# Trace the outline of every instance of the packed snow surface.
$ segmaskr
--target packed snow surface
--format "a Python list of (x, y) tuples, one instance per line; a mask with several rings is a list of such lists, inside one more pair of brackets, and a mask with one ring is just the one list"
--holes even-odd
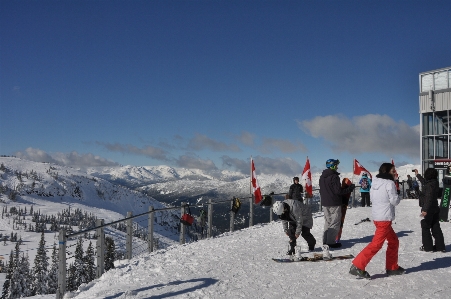
[[(387, 277), (385, 273), (385, 262), (386, 244), (373, 259), (366, 269), (372, 276), (372, 280), (358, 279), (348, 273), (352, 260), (344, 260), (290, 263), (282, 264), (271, 261), (275, 257), (283, 257), (287, 249), (288, 237), (283, 233), (280, 221), (253, 227), (194, 243), (176, 246), (132, 259), (117, 262), (117, 268), (106, 273), (99, 279), (80, 287), (78, 292), (67, 294), (67, 298), (241, 298), (441, 298), (451, 298), (451, 286), (449, 279), (451, 272), (451, 246), (447, 245), (447, 253), (426, 253), (418, 250), (421, 244), (420, 211), (417, 200), (404, 199), (397, 208), (397, 216), (393, 226), (400, 240), (399, 253), (399, 265), (407, 269), (407, 274), (400, 276)], [(342, 239), (343, 248), (331, 250), (333, 255), (351, 254), (356, 255), (371, 241), (375, 228), (372, 222), (355, 223), (367, 217), (371, 217), (371, 208), (359, 208), (347, 210)], [(312, 231), (318, 242), (317, 251), (322, 236), (323, 218), (321, 214), (316, 214), (314, 220), (314, 226)], [(441, 227), (448, 245), (451, 229), (449, 222), (442, 222)], [(306, 243), (302, 240), (301, 247), (306, 248)], [(313, 253), (302, 253), (306, 256)]]

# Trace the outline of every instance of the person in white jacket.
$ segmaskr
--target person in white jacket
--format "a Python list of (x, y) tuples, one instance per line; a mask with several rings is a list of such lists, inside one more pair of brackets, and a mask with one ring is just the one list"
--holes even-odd
[(395, 172), (395, 166), (390, 163), (383, 163), (379, 169), (379, 174), (373, 179), (370, 191), (370, 196), (372, 200), (372, 216), (376, 229), (375, 234), (372, 240), (356, 257), (353, 261), (349, 273), (358, 276), (365, 278), (370, 278), (370, 275), (364, 270), (373, 257), (382, 247), (386, 239), (388, 243), (386, 254), (386, 271), (387, 275), (400, 275), (405, 273), (405, 269), (398, 265), (398, 253), (399, 241), (397, 236), (392, 227), (392, 222), (395, 218), (395, 206), (399, 204), (400, 200), (394, 180)]

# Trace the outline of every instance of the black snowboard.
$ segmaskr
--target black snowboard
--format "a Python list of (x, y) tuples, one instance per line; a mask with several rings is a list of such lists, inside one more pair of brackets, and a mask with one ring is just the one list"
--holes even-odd
[(451, 189), (451, 177), (446, 175), (443, 179), (443, 191), (441, 199), (440, 208), (440, 212), (439, 217), (440, 221), (445, 222), (449, 221), (448, 220), (449, 207), (450, 203), (449, 204)]
[(314, 255), (315, 256), (310, 258), (306, 257), (302, 257), (301, 259), (289, 258), (273, 258), (274, 261), (280, 263), (302, 262), (311, 262), (324, 261), (341, 260), (355, 258), (352, 254), (336, 256), (332, 256), (332, 258), (327, 260), (323, 260), (323, 256), (324, 255), (315, 253)]

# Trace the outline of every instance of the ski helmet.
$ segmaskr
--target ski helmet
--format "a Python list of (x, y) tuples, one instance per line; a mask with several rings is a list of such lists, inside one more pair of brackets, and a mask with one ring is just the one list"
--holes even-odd
[(281, 215), (284, 213), (284, 207), (283, 202), (279, 201), (276, 201), (273, 205), (272, 207), (273, 211), (275, 214), (280, 216)]
[(341, 162), (337, 159), (330, 159), (326, 161), (326, 167), (332, 169), (336, 169), (338, 165)]

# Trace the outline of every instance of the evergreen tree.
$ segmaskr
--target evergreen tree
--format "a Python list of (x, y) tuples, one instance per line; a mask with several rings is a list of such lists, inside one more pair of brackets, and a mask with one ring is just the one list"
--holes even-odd
[(48, 294), (56, 294), (58, 286), (58, 260), (59, 256), (58, 255), (58, 251), (55, 243), (54, 242), (53, 247), (51, 261), (51, 266), (48, 275)]
[(96, 277), (96, 266), (94, 260), (94, 249), (92, 245), (92, 242), (90, 241), (84, 258), (84, 262), (86, 278), (86, 283), (91, 281), (95, 279)]
[(19, 269), (19, 274), (21, 279), (20, 283), (21, 289), (20, 288), (21, 297), (28, 297), (34, 294), (31, 287), (32, 283), (32, 276), (31, 276), (29, 259), (28, 255), (26, 255), (22, 254), (18, 269)]
[(6, 299), (9, 298), (8, 295), (9, 293), (10, 283), (14, 267), (14, 254), (13, 250), (11, 250), (9, 258), (9, 261), (6, 272), (6, 279), (3, 285), (2, 295), (1, 297), (2, 299)]
[(71, 263), (68, 267), (67, 270), (68, 273), (67, 278), (67, 282), (66, 287), (67, 291), (76, 291), (78, 287), (77, 285), (76, 287), (75, 274), (76, 270), (74, 264)]
[(105, 240), (106, 245), (105, 264), (105, 271), (107, 271), (111, 269), (114, 269), (115, 253), (115, 244), (113, 238), (109, 237), (106, 237)]
[(22, 289), (21, 281), (22, 282), (21, 276), (21, 272), (19, 271), (20, 257), (20, 252), (19, 243), (16, 243), (16, 244), (13, 255), (14, 255), (12, 270), (9, 287), (8, 292), (6, 297), (7, 299), (11, 299), (20, 298)]
[(33, 281), (32, 285), (33, 295), (48, 294), (48, 266), (49, 266), (47, 254), (45, 248), (45, 241), (44, 234), (42, 231), (40, 240), (34, 262), (33, 275)]
[(75, 267), (74, 278), (74, 285), (75, 289), (79, 289), (78, 288), (82, 283), (86, 283), (87, 282), (87, 278), (86, 273), (84, 270), (84, 257), (83, 246), (83, 242), (82, 238), (79, 238), (76, 245), (75, 254), (74, 269)]

